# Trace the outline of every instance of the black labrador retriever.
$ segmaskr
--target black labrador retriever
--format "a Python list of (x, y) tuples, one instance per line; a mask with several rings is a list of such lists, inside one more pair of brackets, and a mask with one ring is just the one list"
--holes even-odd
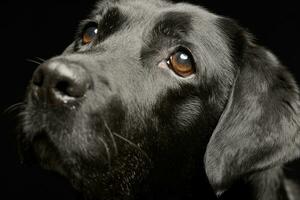
[(45, 168), (56, 171), (67, 178), (75, 188), (81, 191), (87, 199), (124, 200), (147, 200), (162, 199), (166, 200), (209, 199), (206, 195), (212, 186), (215, 195), (225, 199), (244, 199), (275, 200), (296, 198), (291, 182), (283, 177), (283, 164), (300, 157), (299, 110), (299, 91), (292, 76), (270, 51), (254, 43), (251, 35), (230, 19), (215, 15), (200, 7), (184, 3), (175, 4), (159, 0), (101, 0), (89, 17), (82, 22), (75, 40), (62, 55), (50, 59), (41, 64), (36, 70), (29, 85), (25, 109), (22, 113), (22, 134), (18, 137), (24, 157), (32, 157)]

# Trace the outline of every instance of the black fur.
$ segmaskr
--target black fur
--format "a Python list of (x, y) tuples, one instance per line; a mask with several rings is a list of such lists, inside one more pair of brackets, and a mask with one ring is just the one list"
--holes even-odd
[[(144, 1), (133, 0), (107, 1), (103, 0), (99, 2), (89, 18), (82, 23), (75, 40), (62, 55), (52, 58), (39, 66), (29, 86), (22, 123), (23, 131), (19, 136), (23, 156), (33, 157), (46, 169), (54, 170), (69, 179), (73, 186), (82, 192), (87, 199), (136, 200), (171, 199), (176, 200), (222, 198), (220, 199), (283, 200), (293, 197), (290, 180), (284, 179), (283, 165), (299, 157), (300, 153), (299, 118), (299, 92), (292, 76), (268, 50), (254, 43), (250, 34), (232, 20), (211, 13), (200, 7), (184, 3), (174, 4), (158, 0)], [(36, 78), (38, 73), (46, 69), (57, 64), (80, 70), (80, 76), (76, 78), (76, 84), (87, 87), (85, 94), (81, 97), (81, 91), (68, 90), (64, 83), (58, 87), (37, 89), (43, 77)], [(171, 69), (159, 67), (161, 63), (179, 48), (184, 47), (190, 50), (196, 65), (195, 74), (188, 78), (178, 77)], [(86, 26), (98, 26), (98, 34), (94, 41), (86, 45), (82, 44), (81, 37)], [(80, 96), (62, 101), (53, 99), (52, 89), (59, 90), (71, 96), (75, 94)], [(88, 83), (81, 82), (84, 76)]]

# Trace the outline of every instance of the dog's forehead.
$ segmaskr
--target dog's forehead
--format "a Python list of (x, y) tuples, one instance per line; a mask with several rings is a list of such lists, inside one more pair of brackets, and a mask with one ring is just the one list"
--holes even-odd
[[(126, 23), (130, 25), (151, 26), (151, 21), (158, 22), (164, 19), (164, 17), (169, 15), (169, 13), (173, 13), (170, 15), (176, 16), (176, 14), (183, 16), (182, 18), (184, 21), (184, 16), (192, 16), (195, 20), (202, 21), (212, 21), (218, 17), (212, 13), (201, 7), (185, 3), (173, 3), (165, 1), (159, 0), (115, 0), (111, 1), (103, 0), (101, 2), (100, 0), (91, 14), (91, 18), (99, 20), (103, 19), (103, 16), (112, 15), (111, 13), (116, 11), (121, 14), (123, 19), (126, 19)], [(108, 21), (105, 23), (114, 23), (114, 19), (109, 19), (113, 21)], [(181, 14), (185, 12), (185, 15)]]
[(154, 56), (158, 60), (162, 59), (168, 56), (170, 48), (180, 45), (188, 47), (196, 56), (196, 61), (201, 61), (201, 66), (210, 66), (206, 73), (213, 74), (219, 67), (217, 66), (224, 65), (229, 66), (231, 60), (229, 47), (221, 29), (218, 25), (218, 21), (221, 17), (210, 12), (200, 6), (197, 6), (186, 3), (173, 3), (156, 0), (121, 0), (109, 1), (104, 0), (99, 2), (89, 18), (93, 21), (99, 23), (97, 46), (93, 49), (95, 52), (100, 51), (102, 56), (96, 59), (102, 59), (105, 54), (105, 60), (112, 58), (113, 62), (127, 60), (135, 58), (131, 60), (139, 60)]
[(148, 7), (148, 9), (151, 9), (155, 7), (157, 7), (156, 8), (169, 6), (173, 3), (168, 2), (164, 0), (101, 0), (96, 4), (95, 11), (95, 12), (99, 12), (96, 10), (100, 10), (106, 7), (113, 6), (131, 6), (137, 8), (141, 6), (142, 7)]

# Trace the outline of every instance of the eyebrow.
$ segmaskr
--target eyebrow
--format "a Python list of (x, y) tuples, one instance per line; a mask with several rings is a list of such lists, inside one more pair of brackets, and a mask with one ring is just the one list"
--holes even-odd
[(143, 58), (151, 57), (151, 55), (157, 54), (157, 50), (165, 46), (169, 46), (171, 40), (175, 39), (175, 41), (186, 44), (186, 46), (192, 46), (188, 41), (187, 43), (186, 37), (191, 30), (192, 32), (192, 16), (185, 12), (174, 11), (168, 12), (160, 16), (154, 26), (149, 31), (145, 32), (143, 39), (144, 44), (142, 48), (140, 57)]
[(185, 35), (187, 35), (189, 31), (191, 31), (192, 28), (191, 23), (191, 17), (188, 13), (184, 12), (172, 11), (173, 12), (168, 12), (161, 16), (159, 21), (157, 22), (152, 31), (153, 35), (157, 35), (176, 38), (180, 38)]
[(111, 7), (104, 11), (103, 15), (101, 18), (98, 27), (99, 25), (99, 40), (100, 42), (104, 40), (116, 32), (121, 29), (121, 27), (125, 22), (127, 18), (126, 16), (121, 13), (118, 7)]

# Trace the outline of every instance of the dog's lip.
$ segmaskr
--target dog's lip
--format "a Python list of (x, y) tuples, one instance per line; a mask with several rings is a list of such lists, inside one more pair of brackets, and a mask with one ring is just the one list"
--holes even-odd
[(56, 149), (54, 144), (52, 144), (48, 136), (48, 132), (44, 130), (40, 130), (42, 131), (37, 132), (30, 142), (27, 144), (27, 147), (20, 147), (20, 154), (22, 162), (22, 163), (32, 165), (39, 165), (43, 168), (47, 170), (55, 171), (64, 176), (66, 175), (66, 171), (63, 168), (63, 167), (60, 155)]

